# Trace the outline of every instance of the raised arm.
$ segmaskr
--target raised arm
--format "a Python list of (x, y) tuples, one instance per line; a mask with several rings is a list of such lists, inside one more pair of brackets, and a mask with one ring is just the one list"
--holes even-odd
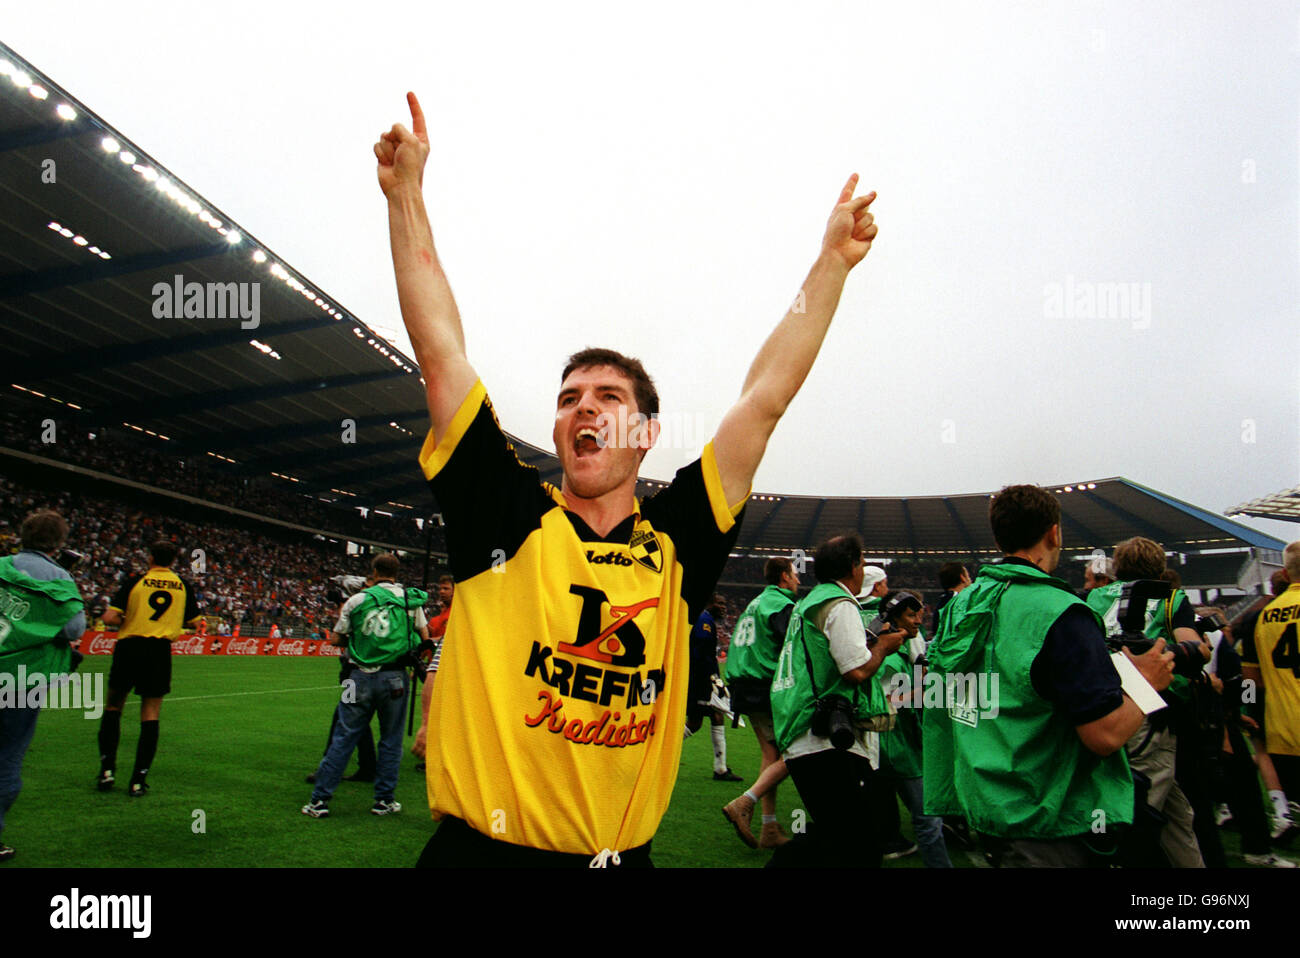
[(837, 307), (843, 285), (850, 270), (865, 257), (878, 231), (868, 207), (877, 194), (853, 198), (859, 177), (854, 173), (845, 185), (830, 218), (819, 255), (802, 287), (802, 294), (762, 346), (749, 371), (740, 398), (723, 419), (714, 440), (714, 450), (727, 503), (734, 504), (747, 495), (770, 436), (811, 369)]
[(435, 441), (442, 437), (463, 400), (478, 379), (466, 356), (464, 336), (454, 297), (436, 252), (422, 192), (422, 174), (430, 150), (425, 119), (414, 93), (406, 94), (412, 117), (412, 131), (397, 123), (375, 143), (379, 183), (388, 203), (391, 247), (401, 312), (426, 388), (426, 395)]

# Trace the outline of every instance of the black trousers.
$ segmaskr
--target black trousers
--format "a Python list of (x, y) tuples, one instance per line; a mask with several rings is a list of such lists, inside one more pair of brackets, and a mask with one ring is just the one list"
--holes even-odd
[[(459, 818), (445, 817), (423, 850), (416, 864), (416, 868), (587, 868), (591, 866), (593, 856), (582, 854), (570, 854), (530, 848), (492, 839), (475, 830)], [(637, 868), (654, 867), (650, 857), (651, 842), (619, 853), (621, 868)], [(610, 861), (606, 867), (616, 867)]]
[(1220, 755), (1220, 794), (1224, 795), (1241, 835), (1241, 849), (1244, 854), (1266, 854), (1269, 850), (1269, 828), (1260, 791), (1258, 769), (1249, 752), (1242, 731), (1231, 722), (1228, 726), (1228, 736), (1233, 752)]
[(796, 824), (792, 841), (778, 848), (769, 861), (768, 867), (880, 867), (882, 859), (881, 839), (875, 819), (877, 805), (876, 790), (880, 787), (878, 776), (866, 758), (847, 751), (830, 749), (785, 761), (811, 823), (800, 833)]

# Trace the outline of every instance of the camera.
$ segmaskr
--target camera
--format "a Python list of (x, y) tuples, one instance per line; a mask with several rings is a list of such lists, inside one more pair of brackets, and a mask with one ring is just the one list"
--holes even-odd
[(365, 587), (366, 579), (362, 576), (344, 574), (332, 577), (329, 581), (335, 584), (326, 589), (326, 599), (333, 604), (341, 604)]
[(83, 553), (70, 549), (64, 548), (59, 553), (57, 557), (57, 564), (61, 566), (65, 571), (71, 572), (77, 565), (83, 561), (85, 557)]
[(1222, 615), (1216, 611), (1207, 616), (1196, 619), (1192, 627), (1198, 634), (1203, 637), (1210, 632), (1220, 631), (1225, 628), (1227, 624)]
[(883, 617), (878, 616), (866, 626), (866, 642), (868, 648), (873, 648), (877, 643), (881, 635), (887, 632), (895, 630), (890, 625)]
[(856, 739), (855, 728), (856, 710), (851, 702), (842, 696), (830, 695), (816, 700), (810, 728), (811, 733), (819, 737), (828, 738), (836, 749), (845, 750), (851, 747)]
[(1166, 600), (1172, 593), (1172, 584), (1163, 580), (1136, 580), (1122, 584), (1118, 604), (1118, 623), (1121, 631), (1106, 638), (1107, 646), (1113, 652), (1126, 649), (1134, 656), (1144, 654), (1154, 646), (1155, 640), (1145, 634), (1148, 602)]

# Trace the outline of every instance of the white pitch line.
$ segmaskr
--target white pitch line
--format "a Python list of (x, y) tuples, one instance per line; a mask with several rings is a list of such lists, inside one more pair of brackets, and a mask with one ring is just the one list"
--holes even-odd
[(166, 696), (164, 702), (190, 701), (226, 697), (273, 694), (281, 694), (305, 691), (314, 691), (339, 688), (338, 682), (331, 686), (273, 690), (235, 692), (196, 696), (178, 697)]

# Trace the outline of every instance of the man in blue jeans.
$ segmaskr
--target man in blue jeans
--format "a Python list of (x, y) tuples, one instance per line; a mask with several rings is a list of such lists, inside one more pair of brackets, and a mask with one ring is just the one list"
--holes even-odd
[(339, 783), (354, 747), (375, 714), (379, 715), (380, 731), (372, 814), (383, 816), (402, 810), (395, 798), (402, 747), (404, 714), (409, 690), (406, 668), (419, 641), (428, 639), (423, 607), (428, 598), (425, 592), (397, 584), (400, 562), (394, 554), (377, 555), (372, 564), (372, 586), (352, 596), (341, 608), (333, 643), (347, 646), (355, 668), (344, 684), (338, 712), (338, 721), (328, 749), (317, 770), (310, 803), (302, 807), (302, 813), (316, 819), (329, 816), (328, 802)]

